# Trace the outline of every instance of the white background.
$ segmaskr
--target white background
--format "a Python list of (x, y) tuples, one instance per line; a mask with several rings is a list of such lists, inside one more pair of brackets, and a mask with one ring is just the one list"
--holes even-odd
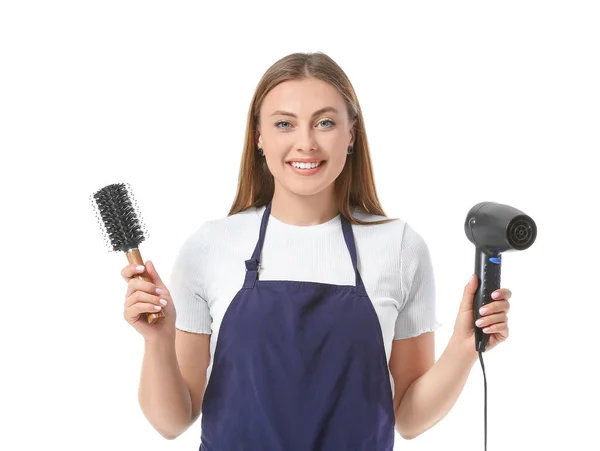
[[(88, 195), (109, 183), (130, 182), (150, 235), (140, 249), (167, 281), (179, 246), (203, 221), (225, 216), (234, 198), (248, 106), (259, 78), (277, 59), (296, 51), (323, 51), (338, 62), (351, 79), (363, 108), (379, 196), (388, 216), (405, 218), (427, 240), (435, 268), (438, 316), (445, 325), (436, 333), (436, 357), (442, 353), (450, 336), (465, 283), (474, 269), (474, 248), (463, 233), (464, 216), (474, 204), (486, 200), (508, 204), (529, 214), (538, 224), (538, 239), (528, 251), (504, 254), (502, 285), (512, 290), (509, 340), (483, 356), (488, 379), (488, 450), (587, 449), (596, 441), (599, 397), (597, 361), (598, 296), (598, 152), (600, 148), (600, 14), (594, 1), (412, 2), (249, 2), (237, 5), (217, 2), (79, 1), (30, 2), (5, 1), (0, 8), (0, 103), (2, 281), (0, 443), (2, 450), (195, 450), (199, 446), (200, 422), (174, 441), (164, 440), (143, 417), (136, 398), (144, 341), (121, 317), (126, 286), (119, 273), (127, 263), (124, 254), (108, 253)], [(462, 449), (483, 450), (483, 374), (477, 361), (455, 407), (439, 424), (413, 441), (396, 441), (398, 450)]]

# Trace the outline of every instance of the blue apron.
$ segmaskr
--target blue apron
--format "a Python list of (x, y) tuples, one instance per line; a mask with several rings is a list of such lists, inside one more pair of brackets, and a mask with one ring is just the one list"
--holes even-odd
[(381, 328), (376, 312), (367, 294), (357, 267), (357, 256), (351, 224), (341, 215), (342, 230), (356, 276), (355, 286), (299, 281), (258, 280), (259, 262), (271, 208), (270, 202), (263, 213), (258, 241), (252, 257), (245, 261), (246, 271), (243, 285), (230, 304), (223, 318), (214, 355), (212, 370), (203, 400), (200, 451), (392, 451), (395, 431), (394, 426), (393, 396)]

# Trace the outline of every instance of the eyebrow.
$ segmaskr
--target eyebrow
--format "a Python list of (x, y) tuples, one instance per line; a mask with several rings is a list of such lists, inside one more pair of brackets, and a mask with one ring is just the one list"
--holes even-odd
[[(327, 106), (327, 107), (322, 108), (314, 112), (311, 117), (314, 117), (321, 114), (325, 112), (330, 112), (339, 113), (337, 109), (331, 106)], [(271, 114), (271, 116), (280, 115), (289, 116), (295, 118), (298, 116), (293, 113), (288, 112), (280, 110), (278, 110)]]

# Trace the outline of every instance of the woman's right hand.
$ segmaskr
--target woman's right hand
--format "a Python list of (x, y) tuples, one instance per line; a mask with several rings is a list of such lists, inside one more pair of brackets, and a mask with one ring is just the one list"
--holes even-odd
[[(169, 291), (160, 278), (152, 262), (147, 260), (145, 266), (146, 274), (151, 278), (152, 282), (147, 282), (136, 277), (144, 272), (136, 270), (137, 264), (130, 264), (124, 267), (121, 274), (128, 284), (125, 300), (124, 319), (130, 324), (147, 340), (175, 339), (175, 322), (176, 312)], [(147, 322), (146, 312), (155, 313), (160, 311), (164, 312), (165, 317), (152, 324)], [(161, 304), (160, 299), (166, 301), (166, 305)], [(157, 288), (163, 292), (157, 293)]]

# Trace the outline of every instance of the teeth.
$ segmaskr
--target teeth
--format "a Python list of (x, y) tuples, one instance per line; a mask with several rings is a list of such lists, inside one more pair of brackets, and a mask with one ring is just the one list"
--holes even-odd
[(310, 169), (315, 168), (319, 166), (321, 162), (309, 163), (292, 162), (289, 164), (296, 168), (305, 169)]

